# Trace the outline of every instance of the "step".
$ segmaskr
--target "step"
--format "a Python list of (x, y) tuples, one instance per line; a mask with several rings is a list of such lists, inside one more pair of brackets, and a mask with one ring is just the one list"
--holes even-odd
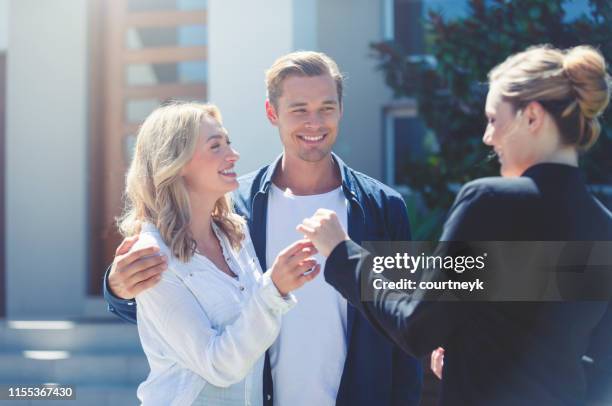
[(0, 321), (0, 351), (21, 350), (60, 350), (81, 352), (94, 351), (131, 351), (142, 352), (136, 326), (122, 321), (88, 322), (60, 321), (23, 321), (11, 320), (9, 321)]
[[(45, 404), (56, 405), (83, 405), (92, 406), (137, 405), (136, 391), (139, 384), (145, 379), (149, 372), (149, 366), (141, 347), (136, 326), (119, 320), (60, 320), (44, 321), (0, 320), (0, 384), (8, 384), (18, 386), (37, 386), (43, 383), (57, 383), (63, 385), (74, 385), (76, 392), (76, 400), (45, 400)], [(17, 401), (0, 401), (0, 405), (13, 404), (20, 406), (41, 404), (40, 400), (32, 401), (21, 400)]]
[(144, 354), (118, 353), (83, 353), (59, 352), (0, 352), (0, 383), (25, 382), (52, 382), (62, 384), (90, 384), (102, 383), (111, 385), (138, 384), (145, 379), (149, 371), (148, 363)]

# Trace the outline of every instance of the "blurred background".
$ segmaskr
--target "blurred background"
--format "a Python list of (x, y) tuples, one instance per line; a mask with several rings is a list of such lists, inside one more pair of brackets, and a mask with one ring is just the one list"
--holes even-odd
[[(171, 98), (214, 102), (219, 106), (235, 146), (242, 155), (237, 170), (242, 175), (271, 161), (282, 151), (277, 133), (264, 116), (264, 72), (279, 55), (299, 49), (323, 51), (335, 59), (347, 77), (343, 120), (335, 151), (351, 166), (400, 190), (407, 201), (415, 239), (435, 239), (459, 185), (478, 176), (497, 175), (498, 167), (480, 141), (486, 124), (483, 114), (486, 72), (510, 54), (541, 42), (563, 47), (586, 43), (595, 45), (612, 61), (612, 3), (608, 0), (273, 0), (262, 2), (235, 0), (0, 0), (0, 171), (0, 341), (0, 384), (56, 383), (77, 385), (77, 405), (136, 404), (135, 389), (149, 371), (134, 328), (109, 314), (101, 297), (102, 277), (119, 241), (113, 220), (121, 212), (124, 177), (140, 123), (159, 103)], [(592, 191), (610, 208), (612, 192), (612, 131), (609, 110), (603, 118), (604, 130), (597, 147), (582, 159)], [(435, 380), (429, 376), (423, 404), (435, 402)]]

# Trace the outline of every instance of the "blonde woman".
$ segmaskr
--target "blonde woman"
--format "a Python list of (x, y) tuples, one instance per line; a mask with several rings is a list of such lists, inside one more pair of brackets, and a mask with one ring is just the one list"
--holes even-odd
[[(432, 364), (436, 373), (443, 377), (440, 405), (612, 405), (612, 301), (580, 301), (520, 303), (513, 302), (464, 303), (420, 301), (407, 292), (375, 290), (373, 301), (362, 301), (360, 288), (371, 284), (376, 275), (368, 270), (371, 255), (346, 237), (333, 212), (320, 211), (298, 227), (327, 258), (324, 278), (348, 299), (381, 331), (413, 356), (425, 356), (435, 350)], [(511, 56), (489, 73), (490, 87), (486, 103), (488, 123), (482, 142), (492, 147), (500, 161), (502, 176), (478, 179), (463, 186), (450, 210), (440, 241), (612, 241), (612, 213), (589, 192), (578, 166), (578, 156), (596, 142), (600, 133), (599, 117), (610, 102), (611, 83), (603, 56), (595, 48), (583, 46), (562, 50), (547, 46), (536, 46)], [(425, 277), (445, 279), (446, 272), (434, 272)]]
[(288, 247), (276, 259), (270, 270), (262, 274), (243, 220), (234, 211), (228, 194), (238, 186), (233, 166), (240, 156), (231, 146), (218, 109), (211, 105), (191, 103), (173, 103), (156, 110), (146, 119), (138, 135), (135, 154), (128, 173), (126, 190), (127, 206), (119, 224), (124, 236), (140, 235), (135, 247), (157, 246), (168, 261), (168, 270), (162, 273), (160, 283), (136, 296), (139, 335), (151, 369), (149, 376), (138, 388), (138, 397), (144, 405), (262, 405), (263, 355), (278, 335), (282, 315), (296, 303), (291, 291), (316, 277), (320, 269), (311, 256), (316, 252), (310, 243), (300, 241)]

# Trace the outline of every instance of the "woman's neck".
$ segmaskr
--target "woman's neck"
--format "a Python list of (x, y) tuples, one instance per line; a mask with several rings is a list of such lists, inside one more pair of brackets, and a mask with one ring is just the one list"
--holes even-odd
[(203, 194), (190, 193), (190, 199), (191, 213), (189, 226), (192, 235), (199, 247), (209, 245), (211, 242), (213, 237), (212, 220), (212, 212), (215, 206), (216, 200), (209, 199), (201, 197)]
[(573, 147), (563, 147), (557, 149), (550, 153), (543, 156), (541, 160), (537, 163), (553, 163), (562, 164), (578, 167), (578, 155), (576, 149)]

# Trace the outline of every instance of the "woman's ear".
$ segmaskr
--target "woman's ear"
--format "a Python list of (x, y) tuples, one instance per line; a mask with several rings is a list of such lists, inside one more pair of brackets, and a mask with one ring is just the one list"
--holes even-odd
[(546, 112), (540, 103), (536, 101), (532, 101), (526, 106), (524, 110), (524, 115), (527, 121), (528, 130), (533, 133), (537, 133), (543, 125), (546, 117)]

